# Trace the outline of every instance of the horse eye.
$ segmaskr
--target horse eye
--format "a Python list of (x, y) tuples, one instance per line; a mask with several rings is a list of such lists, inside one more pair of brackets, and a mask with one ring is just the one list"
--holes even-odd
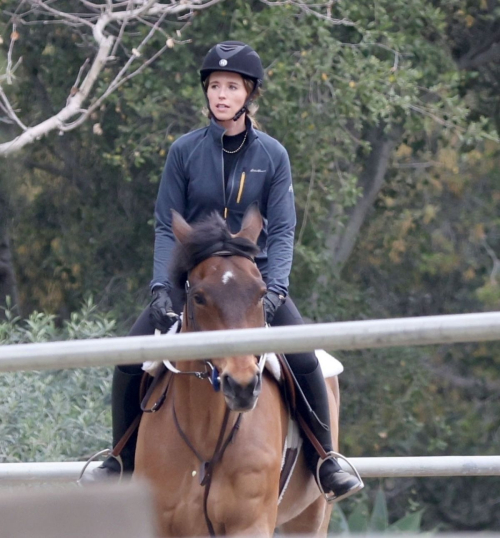
[(205, 305), (206, 303), (205, 298), (200, 294), (195, 294), (193, 298), (195, 303), (199, 305)]

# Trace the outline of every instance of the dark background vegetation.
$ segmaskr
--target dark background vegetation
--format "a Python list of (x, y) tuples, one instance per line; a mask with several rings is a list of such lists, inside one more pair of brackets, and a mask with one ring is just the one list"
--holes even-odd
[[(205, 124), (197, 70), (209, 45), (228, 39), (246, 40), (261, 53), (267, 76), (258, 116), (263, 129), (286, 145), (292, 161), (298, 218), (291, 292), (310, 321), (335, 321), (462, 313), (500, 309), (500, 185), (498, 131), (500, 127), (500, 6), (496, 0), (346, 2), (332, 5), (332, 16), (352, 20), (354, 26), (334, 25), (292, 5), (270, 6), (260, 1), (227, 1), (195, 15), (182, 37), (192, 42), (169, 49), (152, 67), (110, 96), (86, 124), (62, 137), (55, 133), (0, 161), (0, 305), (11, 299), (11, 318), (2, 322), (0, 336), (4, 343), (125, 333), (147, 300), (152, 263), (154, 203), (162, 166), (171, 143), (184, 132)], [(343, 375), (342, 449), (348, 456), (378, 456), (495, 454), (500, 442), (500, 349), (497, 343), (337, 353), (347, 369)], [(105, 401), (109, 390), (109, 370), (0, 376), (0, 462), (79, 458), (106, 445), (110, 425)], [(27, 125), (36, 124), (61, 106), (91, 46), (82, 34), (64, 25), (21, 25), (15, 53), (24, 56), (15, 84), (4, 88)], [(424, 508), (423, 524), (426, 529), (500, 531), (500, 486), (495, 478), (383, 480), (391, 520)], [(3, 1), (0, 64), (5, 62), (11, 28), (8, 12), (17, 2)], [(0, 143), (16, 134), (14, 126), (0, 122)], [(119, 61), (108, 66), (100, 83), (103, 89), (119, 68)], [(172, 34), (181, 24), (174, 18), (165, 22), (165, 31)], [(364, 500), (362, 496), (346, 503), (348, 511)], [(33, 406), (31, 412), (17, 413), (20, 404)], [(68, 442), (79, 430), (82, 443)], [(377, 486), (370, 480), (366, 497)]]

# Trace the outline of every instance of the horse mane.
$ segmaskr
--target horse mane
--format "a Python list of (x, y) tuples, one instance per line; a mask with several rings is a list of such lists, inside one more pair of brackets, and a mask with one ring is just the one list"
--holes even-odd
[(177, 242), (173, 254), (172, 263), (170, 269), (171, 281), (174, 286), (184, 289), (190, 271), (199, 264), (217, 252), (225, 251), (233, 255), (240, 255), (253, 257), (261, 251), (258, 246), (248, 239), (240, 237), (232, 237), (226, 223), (216, 211), (192, 225), (192, 231), (183, 243)]

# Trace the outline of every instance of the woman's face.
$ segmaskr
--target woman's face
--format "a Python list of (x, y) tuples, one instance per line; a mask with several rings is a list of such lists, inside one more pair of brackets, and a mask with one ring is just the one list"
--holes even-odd
[(242, 76), (236, 73), (219, 71), (211, 73), (207, 89), (207, 95), (210, 109), (218, 121), (227, 121), (232, 119), (235, 115), (243, 106), (248, 96)]

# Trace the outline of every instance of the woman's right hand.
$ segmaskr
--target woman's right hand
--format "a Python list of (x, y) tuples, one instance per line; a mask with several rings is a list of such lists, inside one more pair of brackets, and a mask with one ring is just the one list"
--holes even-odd
[(150, 320), (152, 325), (163, 333), (167, 332), (175, 322), (179, 316), (174, 312), (172, 302), (167, 289), (163, 286), (156, 286), (152, 292), (152, 299), (150, 305)]

